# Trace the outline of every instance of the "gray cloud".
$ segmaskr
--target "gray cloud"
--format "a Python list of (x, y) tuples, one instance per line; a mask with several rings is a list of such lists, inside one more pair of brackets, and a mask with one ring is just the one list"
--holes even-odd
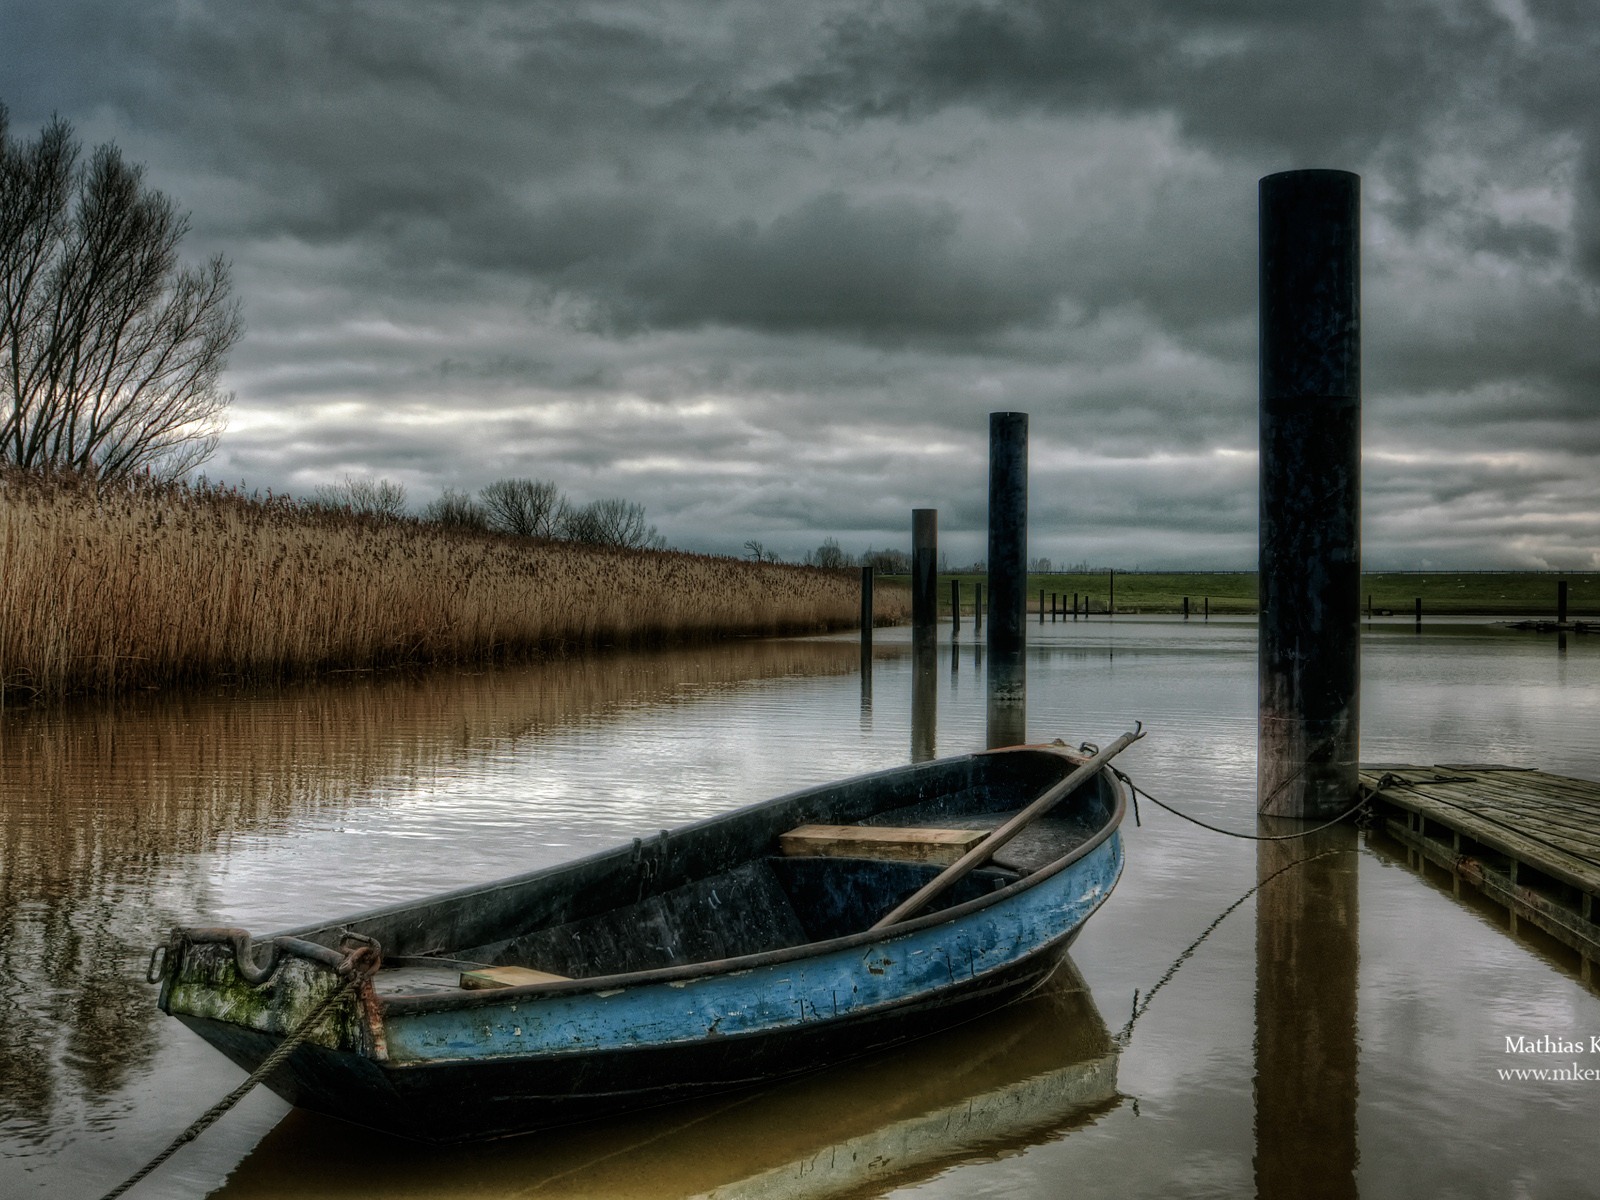
[(1338, 6), (1235, 0), (1182, 3), (622, 3), (551, 6), (381, 0), (336, 7), (280, 0), (224, 10), (64, 0), (8, 13), (0, 71), (18, 132), (60, 111), (89, 142), (114, 139), (193, 215), (192, 253), (230, 256), (249, 327), (229, 374), (239, 399), (212, 472), (299, 492), (351, 472), (400, 478), (418, 499), (510, 474), (553, 478), (577, 497), (630, 495), (676, 544), (734, 551), (750, 536), (795, 556), (831, 534), (853, 549), (905, 542), (910, 506), (936, 505), (953, 559), (981, 556), (987, 412), (1013, 408), (1033, 414), (1033, 552), (1118, 565), (1248, 565), (1255, 555), (1255, 181), (1273, 169), (1334, 164), (1363, 173), (1367, 550), (1372, 562), (1591, 563), (1600, 543), (1593, 457), (1600, 449), (1600, 19), (1580, 0), (1466, 0)]

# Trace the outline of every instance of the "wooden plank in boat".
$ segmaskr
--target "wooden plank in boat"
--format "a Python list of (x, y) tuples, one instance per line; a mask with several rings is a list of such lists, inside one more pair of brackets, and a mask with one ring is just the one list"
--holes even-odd
[(804, 825), (779, 836), (779, 850), (786, 855), (833, 856), (886, 859), (943, 864), (953, 863), (985, 837), (989, 830), (851, 825)]
[(465, 989), (488, 989), (567, 981), (569, 977), (517, 966), (496, 966), (461, 973), (460, 986)]

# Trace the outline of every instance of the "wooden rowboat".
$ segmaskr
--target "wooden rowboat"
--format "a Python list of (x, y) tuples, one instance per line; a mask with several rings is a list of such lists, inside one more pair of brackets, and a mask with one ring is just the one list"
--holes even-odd
[[(1091, 756), (1058, 746), (1010, 748), (899, 768), (805, 790), (552, 868), (256, 940), (239, 929), (178, 927), (152, 961), (162, 1007), (251, 1071), (332, 998), (332, 1007), (265, 1082), (285, 1100), (369, 1127), (437, 1143), (503, 1136), (765, 1082), (840, 1062), (966, 1021), (1036, 990), (1121, 875), (1124, 790), (1103, 762), (1114, 749)], [(951, 879), (950, 860), (975, 861), (1029, 810), (1046, 810), (1002, 848), (916, 912), (874, 929), (935, 879)]]

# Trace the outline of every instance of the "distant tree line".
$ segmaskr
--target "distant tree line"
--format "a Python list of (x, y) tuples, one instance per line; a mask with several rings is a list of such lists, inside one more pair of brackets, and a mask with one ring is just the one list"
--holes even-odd
[[(451, 487), (425, 506), (420, 517), (425, 522), (468, 531), (492, 532), (630, 549), (661, 549), (666, 543), (654, 525), (649, 524), (643, 504), (620, 498), (602, 498), (586, 504), (572, 503), (553, 482), (509, 477), (490, 483), (474, 495)], [(386, 479), (346, 479), (343, 483), (319, 486), (311, 502), (313, 506), (347, 511), (381, 519), (402, 519), (407, 513), (405, 486)]]

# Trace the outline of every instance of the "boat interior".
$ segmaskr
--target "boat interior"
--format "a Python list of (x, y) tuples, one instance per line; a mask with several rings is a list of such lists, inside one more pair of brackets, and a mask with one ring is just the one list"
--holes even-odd
[[(463, 937), (404, 956), (389, 956), (374, 983), (381, 995), (399, 996), (577, 980), (744, 957), (863, 932), (1033, 798), (1039, 787), (1033, 780), (990, 780), (868, 812), (830, 814), (854, 817), (845, 823), (777, 827), (736, 861), (709, 862), (689, 844), (671, 843), (668, 835), (634, 844), (632, 854), (605, 871), (577, 876), (562, 903), (507, 908), (503, 919), (488, 925), (481, 921)], [(1097, 778), (1027, 828), (928, 907), (929, 913), (985, 896), (1059, 860), (1102, 829), (1111, 814), (1107, 783)], [(697, 831), (690, 829), (679, 840), (688, 843)]]

